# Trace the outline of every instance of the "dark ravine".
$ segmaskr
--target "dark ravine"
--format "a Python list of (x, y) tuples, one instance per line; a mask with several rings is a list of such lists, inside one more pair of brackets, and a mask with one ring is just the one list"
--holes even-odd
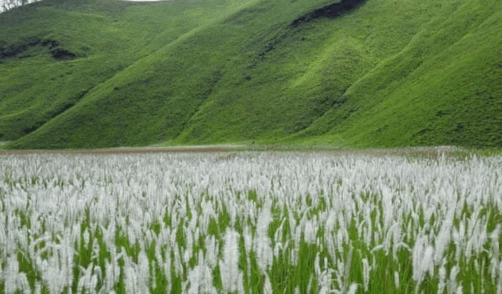
[(223, 72), (219, 70), (215, 70), (206, 80), (206, 88), (202, 87), (201, 89), (201, 93), (199, 94), (200, 100), (194, 109), (189, 115), (189, 119), (184, 122), (179, 130), (174, 137), (176, 138), (179, 137), (190, 121), (199, 111), (209, 97), (211, 96), (218, 84), (224, 76)]
[(369, 0), (343, 0), (340, 2), (330, 4), (318, 9), (313, 10), (297, 18), (291, 22), (292, 23), (276, 36), (272, 38), (258, 55), (258, 59), (248, 68), (254, 68), (258, 63), (262, 62), (266, 59), (266, 55), (275, 49), (287, 36), (291, 35), (294, 30), (304, 24), (323, 18), (331, 19), (343, 16), (352, 12), (368, 1)]
[(308, 23), (317, 19), (324, 18), (334, 18), (342, 16), (353, 11), (369, 0), (342, 0), (341, 2), (333, 3), (307, 13), (295, 19), (290, 25), (292, 27), (297, 27), (303, 24)]
[(84, 90), (83, 90), (79, 93), (57, 108), (47, 114), (49, 118), (38, 121), (22, 130), (22, 132), (26, 135), (31, 133), (35, 131), (48, 121), (56, 117), (64, 112), (68, 110), (81, 100), (90, 90), (91, 89), (86, 89)]

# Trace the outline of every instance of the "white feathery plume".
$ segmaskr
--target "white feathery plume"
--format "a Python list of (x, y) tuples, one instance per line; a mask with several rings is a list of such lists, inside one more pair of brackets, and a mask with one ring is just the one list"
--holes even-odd
[(434, 271), (434, 266), (433, 257), (434, 251), (433, 247), (428, 244), (427, 236), (423, 236), (418, 238), (413, 249), (413, 279), (416, 281), (417, 291), (420, 284), (424, 279), (427, 272), (432, 276)]
[(445, 257), (443, 260), (443, 263), (440, 268), (438, 274), (438, 280), (439, 278), (438, 287), (438, 294), (443, 294), (446, 286), (446, 282), (447, 274), (445, 267), (446, 261)]
[(396, 288), (399, 288), (400, 284), (399, 272), (398, 271), (394, 271), (394, 284)]
[(364, 292), (367, 292), (368, 290), (370, 279), (370, 275), (371, 267), (369, 264), (368, 260), (365, 258), (362, 259), (363, 267), (363, 282)]
[(223, 290), (226, 292), (232, 292), (237, 291), (240, 277), (241, 279), (243, 275), (239, 275), (240, 271), (238, 266), (239, 262), (239, 240), (240, 236), (238, 232), (237, 232), (232, 229), (227, 229), (224, 237), (225, 241), (223, 251), (223, 260), (219, 262), (220, 268), (220, 274), (222, 282)]
[(65, 283), (65, 279), (61, 279), (62, 274), (59, 264), (59, 254), (54, 251), (52, 256), (46, 260), (40, 260), (37, 262), (41, 272), (44, 281), (48, 287), (51, 293), (60, 293), (64, 288)]
[(162, 256), (161, 247), (161, 241), (158, 240), (155, 244), (155, 249), (154, 247), (155, 253), (155, 259), (159, 265), (164, 263), (164, 260)]
[(263, 285), (263, 289), (262, 293), (265, 294), (273, 294), (272, 286), (268, 275), (265, 272), (265, 280)]
[(325, 270), (320, 273), (317, 278), (318, 280), (318, 287), (320, 287), (319, 293), (326, 294), (330, 293), (331, 291), (332, 278), (331, 277), (333, 272), (335, 272), (331, 269), (326, 268)]
[[(3, 274), (4, 290), (5, 294), (13, 294), (19, 291), (27, 294), (31, 292), (29, 284), (26, 276), (24, 272), (19, 272), (19, 265), (16, 256), (10, 256), (7, 261), (6, 269)], [(0, 274), (0, 281), (2, 277)]]
[(133, 220), (130, 220), (131, 223), (126, 228), (127, 236), (130, 246), (134, 246), (136, 242), (137, 238), (136, 234), (136, 230), (134, 228), (135, 223), (137, 223)]
[(83, 291), (85, 291), (89, 293), (94, 293), (96, 292), (95, 287), (96, 285), (93, 280), (92, 269), (93, 271), (93, 264), (88, 264), (90, 265), (86, 268), (80, 267), (81, 275), (80, 273), (79, 279), (77, 285), (77, 293), (83, 293)]
[(151, 280), (149, 283), (150, 286), (154, 286), (157, 285), (157, 271), (159, 267), (158, 268), (158, 264), (154, 259), (150, 261), (150, 269), (151, 273), (150, 274)]
[(383, 213), (384, 219), (384, 223), (383, 223), (385, 231), (389, 230), (392, 225), (392, 222), (394, 218), (394, 206), (392, 202), (392, 192), (390, 188), (389, 187), (383, 186), (381, 189), (382, 200), (382, 204), (384, 209)]
[(274, 234), (274, 242), (277, 243), (282, 243), (283, 233), (283, 227), (286, 220), (284, 217), (281, 223), (281, 224)]
[(188, 280), (190, 284), (190, 287), (187, 292), (189, 294), (196, 294), (200, 293), (207, 294), (218, 293), (214, 287), (212, 283), (213, 278), (212, 275), (211, 270), (205, 263), (203, 257), (203, 252), (199, 251), (198, 257), (199, 261), (197, 266), (190, 271), (188, 275)]
[(275, 243), (273, 254), (273, 255), (275, 258), (279, 258), (281, 252), (285, 249), (288, 244), (289, 239), (284, 246), (281, 242), (279, 242)]
[(365, 218), (364, 222), (366, 223), (366, 233), (364, 237), (365, 242), (368, 247), (371, 246), (373, 233), (372, 232), (372, 228), (371, 213), (369, 208), (365, 210), (364, 216)]
[(309, 279), (309, 281), (307, 287), (307, 293), (312, 293), (312, 289), (313, 275), (311, 275)]
[[(141, 294), (140, 290), (138, 286), (137, 275), (133, 263), (127, 255), (124, 255), (124, 259), (125, 263), (123, 268), (125, 276), (125, 281), (126, 285), (127, 293), (136, 294)], [(80, 291), (77, 292), (81, 293)]]
[(386, 255), (388, 255), (391, 248), (391, 244), (393, 245), (392, 250), (393, 248), (393, 257), (396, 255), (394, 251), (395, 245), (396, 245), (395, 241), (393, 244), (392, 242), (393, 238), (394, 240), (396, 239), (394, 236), (396, 231), (399, 230), (401, 224), (395, 223), (389, 228), (388, 227), (387, 235), (385, 236), (383, 244)]
[(174, 262), (175, 272), (178, 276), (182, 276), (184, 272), (184, 269), (182, 264), (180, 250), (182, 250), (183, 249), (176, 244), (178, 243), (175, 243), (173, 248), (174, 254)]
[(328, 235), (324, 240), (326, 244), (325, 244), (327, 248), (329, 255), (332, 259), (332, 260), (336, 260), (336, 252), (337, 252), (334, 242), (335, 244), (335, 241), (333, 237)]
[(34, 293), (37, 294), (43, 293), (42, 292), (42, 284), (38, 281), (36, 281), (35, 284), (35, 288)]
[(84, 242), (84, 246), (87, 247), (89, 243), (89, 239), (90, 237), (88, 229), (86, 229), (83, 234)]
[(213, 218), (217, 218), (217, 216), (214, 210), (213, 206), (211, 202), (206, 202), (204, 199), (201, 204), (202, 212), (202, 216), (198, 219), (200, 220), (199, 227), (201, 228), (202, 232), (207, 232), (210, 221)]
[(425, 250), (423, 257), (422, 264), (422, 268), (424, 269), (424, 273), (425, 271), (429, 273), (429, 274), (431, 278), (434, 274), (434, 263), (433, 259), (434, 253), (434, 249), (433, 247), (429, 245)]
[(256, 233), (259, 235), (267, 235), (268, 237), (268, 231), (269, 225), (272, 220), (271, 210), (270, 212), (271, 207), (269, 205), (265, 205), (262, 209), (258, 217), (257, 224)]
[(459, 273), (459, 269), (458, 266), (453, 266), (451, 270), (450, 271), (450, 276), (448, 281), (447, 290), (448, 294), (452, 294), (457, 292), (458, 286), (456, 279), (457, 274)]
[(183, 262), (187, 265), (189, 261), (192, 257), (193, 253), (193, 238), (192, 233), (189, 229), (185, 228), (185, 234), (184, 234), (186, 238), (186, 248), (184, 252), (183, 258)]
[(248, 255), (252, 248), (253, 238), (253, 237), (252, 233), (249, 227), (249, 226), (246, 225), (244, 228), (243, 234), (244, 242), (245, 249)]
[(446, 218), (441, 224), (441, 227), (435, 242), (434, 259), (434, 264), (437, 265), (440, 263), (443, 257), (443, 254), (449, 244), (451, 237), (451, 231), (453, 224), (453, 220), (454, 216), (455, 208), (451, 206), (448, 211)]
[(65, 236), (61, 242), (62, 242), (59, 247), (59, 251), (61, 268), (62, 276), (65, 281), (65, 286), (70, 290), (73, 282), (73, 272), (74, 262), (73, 264), (74, 249), (71, 243), (71, 241), (65, 232)]
[(166, 249), (166, 251), (164, 254), (165, 258), (162, 266), (164, 274), (164, 275), (166, 278), (168, 283), (167, 287), (166, 292), (170, 292), (171, 290), (171, 251), (168, 249)]
[(499, 252), (499, 241), (498, 241), (500, 230), (500, 225), (497, 225), (497, 226), (494, 231), (490, 234), (492, 254), (490, 262), (489, 270), (493, 281), (497, 281), (498, 262), (500, 253)]
[(497, 294), (502, 294), (502, 260), (499, 265), (499, 275), (497, 281)]
[(347, 294), (355, 294), (357, 292), (358, 284), (354, 283), (353, 282), (350, 286), (348, 292), (347, 290)]
[(456, 247), (455, 252), (456, 252), (455, 259), (457, 263), (460, 262), (461, 254), (463, 251), (463, 249), (465, 241), (465, 227), (463, 219), (462, 221), (461, 219), (458, 230), (456, 229), (453, 230), (453, 240), (455, 244)]
[(119, 281), (120, 272), (120, 268), (116, 260), (113, 258), (114, 254), (112, 252), (112, 258), (111, 262), (105, 261), (105, 275), (106, 277), (101, 292), (105, 293), (109, 293), (113, 288), (115, 284)]
[(297, 228), (297, 224), (293, 213), (294, 211), (294, 209), (289, 209), (287, 210), (288, 214), (288, 220), (290, 232), (295, 232), (296, 228)]
[(251, 276), (251, 260), (250, 256), (252, 248), (253, 241), (253, 237), (251, 232), (249, 228), (249, 226), (245, 226), (243, 234), (244, 242), (246, 253), (247, 277), (250, 278)]
[(298, 264), (299, 255), (299, 251), (301, 239), (302, 230), (301, 229), (301, 225), (299, 225), (295, 228), (294, 233), (295, 231), (294, 238), (294, 244), (293, 248), (290, 252), (290, 260), (292, 265), (295, 266)]
[(92, 275), (91, 275), (88, 286), (88, 292), (92, 294), (97, 293), (96, 289), (98, 282), (98, 276), (94, 274)]
[(273, 251), (271, 247), (271, 241), (268, 235), (268, 228), (270, 223), (272, 219), (270, 211), (270, 207), (264, 207), (258, 218), (255, 241), (254, 247), (257, 258), (257, 263), (263, 275), (272, 264), (273, 260)]
[(463, 294), (463, 287), (462, 285), (458, 285), (457, 290), (456, 288), (455, 294)]
[(340, 288), (343, 289), (345, 285), (344, 281), (345, 265), (343, 261), (343, 256), (341, 259), (336, 261), (337, 266), (335, 270), (336, 281), (339, 289)]
[(237, 288), (237, 292), (238, 294), (242, 294), (246, 293), (246, 289), (244, 287), (244, 282), (243, 284), (244, 279), (244, 275), (242, 271), (239, 271), (239, 275)]
[(336, 241), (338, 252), (343, 252), (344, 236), (344, 235), (341, 229), (340, 228), (337, 232), (336, 237)]
[(143, 250), (139, 252), (137, 268), (138, 280), (138, 284), (140, 292), (141, 293), (149, 293), (149, 287), (148, 289), (149, 283), (149, 261), (147, 256), (144, 250)]
[(98, 260), (100, 253), (100, 247), (97, 239), (95, 238), (92, 243), (92, 247), (91, 260), (95, 261)]
[(478, 222), (477, 227), (471, 238), (475, 240), (473, 242), (474, 246), (474, 250), (476, 254), (478, 254), (484, 250), (484, 246), (487, 241), (489, 237), (488, 233), (487, 232), (487, 226), (488, 224), (486, 220), (485, 220), (481, 222)]
[(316, 244), (316, 238), (317, 230), (318, 226), (311, 220), (306, 220), (304, 223), (304, 241), (309, 244)]
[(205, 246), (206, 250), (205, 263), (208, 266), (212, 269), (217, 265), (218, 253), (218, 244), (216, 239), (214, 235), (207, 235), (205, 241)]
[(348, 288), (350, 274), (350, 270), (352, 265), (352, 258), (353, 250), (353, 246), (348, 247), (350, 248), (348, 253), (343, 267), (341, 267), (340, 271), (338, 274), (342, 273), (343, 275), (343, 288), (344, 290)]
[(314, 262), (314, 272), (317, 277), (319, 277), (321, 275), (321, 271), (320, 262), (319, 251), (316, 255)]

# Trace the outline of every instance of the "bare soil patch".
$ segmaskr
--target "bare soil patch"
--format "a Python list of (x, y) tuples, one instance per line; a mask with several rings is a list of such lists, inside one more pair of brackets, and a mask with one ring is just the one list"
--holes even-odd
[(266, 149), (254, 148), (252, 146), (236, 145), (209, 145), (205, 146), (188, 146), (166, 147), (124, 147), (96, 149), (74, 149), (52, 150), (0, 150), (0, 156), (17, 155), (50, 154), (73, 155), (105, 155), (128, 154), (143, 154), (166, 153), (227, 153), (230, 155), (221, 155), (226, 158), (235, 156), (235, 152), (244, 151), (267, 152), (279, 152), (302, 153), (306, 154), (311, 153), (320, 153), (331, 154), (335, 156), (354, 155), (385, 156), (416, 156), (432, 158), (437, 158), (440, 156), (455, 157), (459, 156), (458, 152), (467, 150), (453, 146), (422, 147), (387, 149), (331, 149), (302, 149), (296, 150), (294, 149), (286, 150), (279, 148), (277, 150), (265, 148)]

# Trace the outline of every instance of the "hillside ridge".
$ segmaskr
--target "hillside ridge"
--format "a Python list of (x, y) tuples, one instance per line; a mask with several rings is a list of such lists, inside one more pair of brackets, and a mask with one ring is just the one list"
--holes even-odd
[[(452, 145), (466, 147), (501, 147), (502, 142), (502, 89), (499, 82), (502, 77), (502, 33), (495, 28), (502, 23), (502, 5), (494, 0), (464, 0), (449, 2), (425, 1), (421, 2), (377, 0), (312, 1), (298, 0), (289, 3), (261, 0), (213, 0), (202, 2), (125, 3), (109, 0), (90, 0), (76, 5), (35, 3), (29, 19), (1, 28), (6, 32), (0, 41), (0, 141), (13, 140), (5, 148), (35, 149), (68, 148), (94, 148), (128, 146), (234, 143), (274, 143), (329, 144), (342, 147), (387, 147)], [(31, 38), (37, 41), (24, 49), (22, 44)], [(13, 15), (22, 11), (9, 11)]]

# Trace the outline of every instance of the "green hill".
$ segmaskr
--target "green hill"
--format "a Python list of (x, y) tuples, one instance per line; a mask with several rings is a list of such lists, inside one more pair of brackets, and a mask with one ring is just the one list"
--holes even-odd
[(502, 147), (502, 3), (498, 0), (413, 1), (405, 0), (347, 0), (341, 1), (315, 0), (211, 0), (138, 3), (107, 0), (67, 1), (46, 0), (0, 14), (0, 141), (11, 141), (6, 148), (85, 148), (163, 144), (198, 144), (227, 142), (298, 143), (329, 144), (348, 147), (384, 147), (446, 145), (470, 147)]

